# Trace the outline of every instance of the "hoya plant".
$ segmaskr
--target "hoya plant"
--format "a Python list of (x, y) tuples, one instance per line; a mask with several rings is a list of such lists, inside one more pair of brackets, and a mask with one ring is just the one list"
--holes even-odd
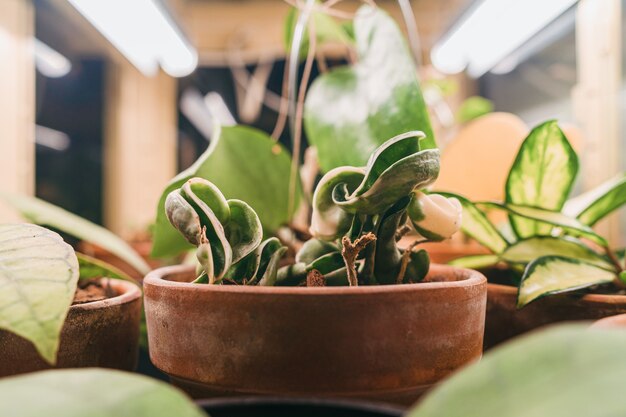
[[(461, 205), (456, 199), (426, 194), (419, 190), (434, 182), (439, 172), (439, 151), (435, 149), (420, 149), (420, 141), (426, 136), (421, 132), (411, 131), (390, 139), (374, 151), (365, 167), (339, 167), (331, 170), (320, 180), (314, 192), (311, 231), (314, 238), (306, 242), (295, 258), (295, 264), (278, 269), (280, 259), (287, 249), (275, 238), (263, 239), (262, 225), (255, 211), (243, 201), (234, 199), (227, 200), (216, 186), (205, 179), (193, 178), (167, 196), (164, 210), (171, 223), (189, 243), (195, 245), (199, 268), (196, 283), (233, 283), (267, 285), (329, 285), (390, 284), (422, 281), (428, 271), (429, 261), (426, 251), (412, 251), (417, 244), (428, 241), (439, 241), (449, 237), (460, 227)], [(413, 244), (403, 250), (399, 249), (396, 241), (410, 230), (411, 224), (417, 233)]]
[[(569, 199), (579, 168), (578, 157), (555, 120), (547, 121), (533, 129), (524, 141), (511, 168), (506, 182), (504, 202), (472, 202), (462, 196), (454, 195), (462, 203), (464, 214), (463, 231), (489, 249), (493, 254), (466, 257), (453, 261), (453, 265), (477, 268), (484, 268), (503, 262), (513, 271), (523, 271), (515, 283), (519, 288), (517, 304), (520, 308), (544, 296), (581, 290), (623, 291), (626, 287), (624, 251), (611, 248), (607, 240), (591, 229), (596, 223), (626, 203), (626, 175), (623, 173), (586, 194), (573, 199)], [(493, 209), (508, 212), (508, 223), (498, 228), (488, 219), (488, 212)], [(452, 196), (448, 192), (441, 195)]]
[(63, 241), (60, 235), (42, 227), (32, 224), (1, 224), (0, 229), (0, 307), (0, 329), (8, 331), (29, 340), (35, 347), (41, 357), (51, 364), (55, 364), (60, 338), (61, 330), (73, 300), (79, 279), (85, 279), (97, 277), (128, 278), (124, 273), (105, 263), (82, 255), (77, 256), (72, 247)]
[[(166, 201), (173, 191), (182, 189), (187, 181), (197, 178), (207, 180), (218, 188), (225, 199), (244, 200), (257, 214), (265, 237), (276, 236), (285, 231), (297, 233), (308, 228), (309, 209), (313, 199), (312, 191), (319, 176), (339, 167), (353, 166), (363, 170), (371, 154), (388, 140), (406, 132), (423, 131), (426, 135), (420, 146), (422, 150), (435, 149), (436, 145), (412, 55), (396, 22), (382, 10), (371, 5), (363, 5), (346, 19), (337, 19), (331, 3), (310, 1), (299, 3), (288, 15), (285, 30), (288, 53), (283, 92), (284, 104), (272, 135), (244, 126), (216, 126), (210, 145), (195, 163), (172, 180), (163, 192), (158, 205), (154, 233), (153, 257), (179, 255), (182, 251), (200, 247), (201, 230), (179, 233), (166, 208)], [(247, 257), (242, 255), (262, 244), (255, 240), (242, 250), (235, 249), (241, 245), (230, 242), (233, 258), (220, 258), (221, 248), (211, 254), (217, 270), (213, 271), (215, 282), (241, 279), (229, 269)], [(345, 47), (347, 62), (333, 66), (327, 65), (321, 45), (327, 43), (338, 43)], [(300, 177), (301, 145), (304, 141), (303, 132), (316, 156), (311, 175)], [(383, 215), (399, 199), (393, 192), (389, 200), (380, 202), (379, 206), (366, 209), (370, 218)], [(341, 209), (353, 214), (371, 202), (371, 198), (358, 195), (358, 203), (341, 203)], [(227, 249), (226, 241), (231, 240), (227, 218), (217, 214), (217, 221), (223, 225), (225, 235), (216, 246)], [(291, 151), (277, 141), (288, 118), (290, 127)], [(293, 267), (288, 274), (283, 270), (277, 274), (277, 283), (289, 282), (295, 271), (300, 277), (304, 272)], [(316, 59), (322, 72), (309, 86), (311, 67)], [(266, 242), (264, 260), (280, 246), (277, 241)], [(177, 201), (193, 199), (190, 194), (182, 192)], [(398, 224), (407, 209), (398, 206)], [(372, 171), (369, 182), (383, 172)], [(212, 240), (211, 227), (207, 225), (207, 239)], [(428, 174), (424, 183), (429, 183), (434, 175)], [(306, 246), (308, 250), (319, 243), (312, 242)], [(361, 189), (368, 189), (373, 185), (367, 182)], [(208, 280), (210, 275), (204, 274), (200, 280)], [(353, 240), (359, 234), (355, 226)], [(195, 207), (200, 213), (206, 208)]]

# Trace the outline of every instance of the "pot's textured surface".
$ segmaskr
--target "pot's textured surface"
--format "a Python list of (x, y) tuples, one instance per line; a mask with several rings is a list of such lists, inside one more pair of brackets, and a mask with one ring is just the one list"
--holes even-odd
[[(119, 295), (104, 300), (71, 306), (62, 330), (56, 368), (101, 367), (128, 370), (135, 369), (138, 353), (139, 327), (141, 316), (141, 291), (135, 284), (125, 281), (109, 279), (112, 289)], [(52, 368), (39, 355), (32, 344), (27, 340), (6, 331), (0, 330), (0, 377)]]
[(485, 328), (485, 350), (511, 338), (542, 326), (558, 322), (587, 320), (597, 320), (609, 316), (626, 313), (626, 295), (617, 295), (592, 294), (581, 296), (569, 295), (565, 294), (545, 297), (537, 300), (521, 309), (516, 309), (517, 287), (489, 283), (488, 291), (487, 314)]
[(175, 382), (196, 397), (255, 394), (364, 398), (409, 404), (426, 389), (459, 367), (481, 358), (486, 299), (486, 279), (478, 272), (433, 264), (426, 283), (383, 286), (305, 288), (301, 287), (214, 286), (188, 283), (193, 277), (193, 269), (185, 266), (167, 267), (154, 271), (144, 279), (144, 292), (151, 358), (157, 367), (169, 374)]

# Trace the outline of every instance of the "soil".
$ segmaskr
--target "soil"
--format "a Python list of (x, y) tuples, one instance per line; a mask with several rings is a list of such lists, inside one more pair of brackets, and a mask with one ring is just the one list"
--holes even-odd
[(117, 295), (109, 285), (103, 285), (100, 278), (93, 278), (91, 279), (79, 280), (72, 305), (84, 304), (90, 302), (99, 301), (116, 296)]

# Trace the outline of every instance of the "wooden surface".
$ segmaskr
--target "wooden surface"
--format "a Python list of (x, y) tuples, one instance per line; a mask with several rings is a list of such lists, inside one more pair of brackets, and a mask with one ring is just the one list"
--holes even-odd
[(144, 232), (154, 220), (158, 200), (167, 183), (176, 173), (177, 149), (176, 81), (162, 72), (151, 78), (143, 75), (129, 63), (123, 62), (118, 64), (111, 64), (108, 70), (107, 85), (105, 141), (105, 225), (114, 232), (126, 238), (130, 238), (136, 233)]
[[(582, 168), (581, 176), (583, 189), (588, 190), (616, 175), (620, 172), (620, 158), (624, 158), (624, 150), (620, 148), (620, 133), (619, 92), (621, 84), (621, 0), (581, 0), (578, 5), (576, 27), (578, 84), (573, 92), (575, 115), (578, 123), (584, 131), (586, 142), (582, 154)], [(616, 214), (599, 223), (596, 228), (602, 235), (607, 236), (612, 244), (617, 245), (626, 243)]]
[[(1, 0), (0, 6), (0, 124), (2, 131), (0, 138), (0, 191), (33, 195), (34, 191), (34, 156), (35, 102), (35, 73), (32, 38), (34, 27), (33, 7), (29, 0)], [(14, 222), (20, 219), (19, 214), (0, 204), (0, 222)]]

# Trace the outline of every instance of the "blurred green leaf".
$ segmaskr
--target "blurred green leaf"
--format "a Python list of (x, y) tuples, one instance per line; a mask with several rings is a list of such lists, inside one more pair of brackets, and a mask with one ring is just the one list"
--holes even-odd
[(449, 262), (448, 261), (448, 265), (464, 268), (475, 269), (481, 269), (485, 268), (490, 267), (497, 264), (499, 260), (499, 256), (495, 255), (472, 255), (455, 259)]
[(587, 325), (563, 325), (536, 332), (519, 338), (487, 353), (481, 361), (462, 370), (435, 388), (408, 413), (408, 417), (607, 417), (626, 415), (626, 402), (623, 397), (623, 384), (626, 367), (624, 348), (626, 344), (626, 332), (606, 329), (589, 329)]
[(508, 245), (507, 241), (486, 216), (476, 205), (466, 198), (457, 194), (442, 192), (436, 192), (448, 198), (452, 197), (456, 198), (460, 201), (463, 208), (463, 213), (461, 227), (462, 231), (473, 238), (494, 253), (498, 254), (504, 251)]
[(137, 282), (133, 278), (118, 268), (99, 259), (86, 255), (82, 253), (76, 252), (79, 265), (79, 279), (102, 278), (111, 278), (120, 279), (133, 282)]
[(41, 356), (50, 364), (55, 364), (61, 330), (73, 299), (79, 274), (78, 262), (72, 247), (64, 242), (58, 234), (36, 225), (26, 224), (0, 224), (0, 327), (31, 341)]
[[(548, 121), (534, 128), (523, 142), (508, 176), (505, 187), (506, 203), (555, 211), (561, 210), (571, 190), (579, 168), (578, 157), (558, 125), (556, 121)], [(523, 238), (532, 236), (549, 234), (551, 227), (545, 224), (540, 224), (530, 219), (510, 216), (511, 224), (517, 236)]]
[(168, 384), (151, 378), (114, 370), (89, 368), (85, 369), (51, 370), (7, 378), (0, 380), (0, 415), (8, 417), (165, 417), (208, 417), (182, 392)]
[[(192, 166), (175, 177), (164, 190), (158, 205), (154, 237), (153, 256), (158, 257), (177, 255), (191, 246), (169, 222), (165, 212), (165, 199), (170, 192), (181, 187), (186, 181), (193, 177), (199, 177), (210, 181), (218, 187), (227, 199), (240, 199), (249, 204), (258, 214), (266, 234), (274, 233), (280, 226), (289, 222), (293, 213), (288, 212), (288, 197), (291, 159), (287, 151), (262, 131), (243, 126), (222, 127), (215, 134), (209, 147)], [(300, 200), (301, 189), (298, 181), (295, 199), (294, 212)]]
[(33, 223), (51, 227), (87, 242), (93, 243), (109, 251), (144, 275), (148, 273), (151, 269), (144, 259), (129, 245), (125, 241), (108, 230), (87, 220), (43, 200), (30, 196), (9, 194), (0, 192), (0, 198), (19, 211), (21, 215)]
[[(352, 44), (354, 41), (349, 32), (350, 27), (340, 24), (327, 14), (314, 10), (311, 14), (311, 18), (313, 22), (316, 36), (317, 47), (327, 42), (338, 42), (348, 44)], [(299, 12), (297, 8), (292, 7), (289, 11), (285, 20), (284, 27), (284, 36), (285, 50), (289, 53), (292, 46), (294, 31), (297, 23)], [(308, 53), (309, 45), (309, 30), (305, 29), (303, 33), (302, 43), (300, 47), (299, 54), (300, 59), (305, 59)]]
[(456, 117), (457, 121), (461, 123), (466, 123), (486, 114), (493, 112), (494, 107), (493, 102), (483, 97), (477, 96), (473, 96), (464, 100), (461, 104), (457, 112)]
[(611, 267), (604, 257), (592, 250), (582, 242), (574, 238), (545, 236), (537, 236), (518, 241), (509, 246), (502, 254), (502, 259), (507, 262), (516, 263), (529, 263), (538, 258), (544, 256), (563, 256), (577, 259), (603, 267)]
[(615, 210), (626, 204), (626, 174), (623, 173), (618, 176), (606, 182), (586, 193), (567, 202), (565, 206), (565, 211), (574, 215), (583, 223), (592, 226), (597, 222)]
[(372, 152), (380, 145), (390, 138), (408, 131), (420, 130), (426, 134), (426, 139), (421, 142), (422, 149), (435, 148), (436, 146), (427, 110), (419, 85), (412, 57), (401, 32), (392, 18), (380, 9), (364, 5), (358, 11), (353, 23), (359, 61), (351, 66), (340, 67), (318, 77), (309, 90), (305, 104), (305, 128), (307, 137), (311, 144), (316, 147), (321, 168), (324, 173), (338, 166), (364, 166)]
[(518, 295), (517, 307), (520, 308), (544, 296), (562, 293), (587, 288), (591, 286), (613, 282), (616, 276), (615, 272), (580, 260), (561, 256), (544, 256), (535, 260), (528, 265), (525, 271), (520, 284)]
[(560, 227), (567, 233), (573, 236), (584, 237), (604, 247), (607, 247), (607, 241), (602, 237), (597, 234), (589, 227), (583, 224), (576, 219), (565, 215), (559, 212), (546, 210), (532, 207), (509, 204), (504, 204), (489, 202), (482, 202), (477, 204), (492, 208), (501, 209), (508, 211), (512, 218), (520, 217), (536, 221), (548, 225)]

